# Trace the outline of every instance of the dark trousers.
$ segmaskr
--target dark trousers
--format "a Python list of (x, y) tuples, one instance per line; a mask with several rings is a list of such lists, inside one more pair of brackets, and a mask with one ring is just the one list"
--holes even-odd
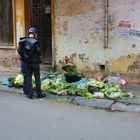
[(21, 62), (20, 66), (21, 70), (20, 70), (24, 78), (23, 85), (23, 90), (24, 94), (28, 95), (27, 86), (26, 78), (25, 69), (25, 64), (23, 60), (21, 60)]
[(24, 82), (24, 86), (22, 87), (26, 87), (25, 88), (29, 97), (33, 97), (32, 82), (32, 75), (34, 74), (35, 79), (36, 91), (37, 96), (40, 96), (41, 94), (41, 88), (40, 73), (40, 68), (39, 64), (25, 64), (24, 66), (25, 70), (25, 74), (24, 78), (25, 78)]

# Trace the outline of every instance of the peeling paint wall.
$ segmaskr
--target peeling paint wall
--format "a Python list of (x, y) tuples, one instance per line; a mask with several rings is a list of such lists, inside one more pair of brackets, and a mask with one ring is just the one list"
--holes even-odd
[(20, 37), (23, 37), (25, 34), (25, 24), (24, 7), (24, 0), (13, 0), (14, 7), (13, 12), (14, 12), (16, 13), (12, 15), (15, 15), (14, 20), (15, 18), (14, 24), (16, 24), (12, 26), (15, 26), (14, 35), (15, 33), (16, 40), (15, 44), (12, 46), (8, 48), (4, 49), (0, 48), (0, 68), (12, 69), (16, 70), (17, 67), (19, 67), (19, 56), (16, 51), (16, 47), (18, 43)]
[(18, 63), (19, 65), (19, 58), (15, 51), (16, 50), (0, 50), (0, 68), (2, 69), (15, 70), (19, 68)]
[(113, 0), (109, 0), (109, 22), (108, 20), (109, 26), (109, 44), (108, 49), (105, 50), (106, 61), (108, 66), (110, 69), (110, 71), (113, 71), (121, 73), (128, 76), (129, 80), (135, 82), (140, 82), (140, 69), (139, 65), (140, 61), (139, 62), (140, 50), (140, 20), (139, 15), (140, 11), (139, 6), (140, 8), (140, 1), (138, 0), (127, 0), (123, 1), (119, 0), (115, 1)]
[(62, 60), (65, 55), (69, 55), (73, 56), (74, 60), (78, 65), (79, 70), (84, 71), (90, 72), (98, 69), (98, 64), (105, 64), (110, 72), (117, 72), (126, 75), (130, 81), (134, 82), (135, 80), (140, 81), (140, 69), (138, 60), (140, 55), (140, 22), (139, 17), (140, 9), (139, 11), (140, 4), (140, 0), (124, 0), (126, 1), (119, 0), (113, 1), (115, 0), (108, 0), (109, 4), (108, 11), (108, 33), (109, 37), (108, 48), (104, 48), (104, 27), (105, 9), (104, 0), (71, 0), (67, 1), (63, 0), (57, 0), (55, 4), (55, 41), (56, 59), (56, 63), (59, 64), (59, 61)]
[(17, 39), (17, 44), (18, 42), (20, 37), (26, 36), (25, 35), (25, 16), (24, 13), (25, 13), (24, 9), (25, 11), (24, 6), (24, 0), (17, 0), (15, 1), (16, 7), (15, 5), (16, 9), (15, 12), (16, 10), (16, 27), (17, 35), (16, 33)]
[(130, 54), (126, 56), (121, 56), (117, 58), (112, 58), (107, 61), (106, 62), (107, 67), (109, 68), (111, 72), (116, 72), (121, 74), (123, 78), (124, 77), (128, 82), (135, 83), (140, 83), (140, 53), (132, 53), (134, 54)]
[(96, 70), (96, 63), (100, 63), (104, 64), (105, 62), (104, 50), (103, 46), (104, 34), (104, 0), (71, 0), (67, 1), (63, 0), (57, 0), (55, 4), (55, 41), (56, 59), (56, 63), (59, 64), (59, 61), (63, 59), (65, 55), (69, 55), (73, 56), (74, 60), (78, 65), (78, 68), (82, 71)]
[[(140, 20), (139, 16), (140, 10), (140, 0), (124, 0), (126, 1), (118, 0), (108, 0), (109, 4), (108, 11), (108, 33), (109, 37), (108, 48), (104, 48), (104, 35), (105, 9), (104, 4), (105, 0), (68, 0), (70, 1), (62, 0), (54, 0), (54, 13), (53, 17), (54, 21), (53, 38), (54, 48), (53, 59), (60, 67), (60, 63), (66, 55), (71, 55), (78, 66), (78, 69), (83, 72), (91, 74), (98, 70), (98, 64), (105, 64), (110, 72), (116, 72), (120, 73), (130, 81), (134, 83), (140, 83)], [(24, 0), (15, 0), (15, 25), (16, 29), (15, 33), (16, 38), (16, 42), (18, 42), (19, 38), (25, 35), (25, 17)], [(18, 65), (18, 61), (16, 51), (16, 49), (14, 50), (0, 50), (0, 64), (4, 66)]]

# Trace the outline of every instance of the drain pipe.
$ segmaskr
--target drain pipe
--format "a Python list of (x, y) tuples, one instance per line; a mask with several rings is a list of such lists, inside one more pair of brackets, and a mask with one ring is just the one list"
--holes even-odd
[(108, 2), (109, 4), (108, 0), (104, 0), (104, 48), (108, 48), (109, 32), (108, 31), (108, 18), (109, 20), (108, 15), (108, 5), (109, 7)]

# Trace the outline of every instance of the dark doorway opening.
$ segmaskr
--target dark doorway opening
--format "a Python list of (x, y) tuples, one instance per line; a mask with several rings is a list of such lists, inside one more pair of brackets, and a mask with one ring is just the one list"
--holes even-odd
[(37, 28), (38, 30), (38, 38), (40, 42), (41, 51), (42, 55), (42, 64), (50, 64), (48, 65), (52, 64), (52, 29), (51, 22), (52, 24), (51, 19), (51, 0), (31, 0), (31, 26), (33, 26)]

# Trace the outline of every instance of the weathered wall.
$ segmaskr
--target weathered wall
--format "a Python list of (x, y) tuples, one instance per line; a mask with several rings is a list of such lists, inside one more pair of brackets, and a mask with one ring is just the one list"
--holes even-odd
[(140, 8), (140, 1), (138, 0), (124, 0), (126, 1), (119, 0), (113, 1), (115, 0), (109, 0), (109, 48), (105, 50), (106, 61), (110, 69), (110, 71), (115, 71), (121, 73), (126, 76), (128, 77), (128, 81), (135, 82), (137, 83), (140, 82), (140, 20), (139, 15), (140, 11), (139, 6)]
[(25, 34), (25, 22), (24, 18), (25, 20), (24, 11), (24, 0), (13, 0), (14, 7), (13, 12), (15, 17), (14, 18), (15, 21), (14, 22), (15, 29), (14, 32), (16, 38), (15, 39), (15, 44), (12, 44), (14, 45), (10, 47), (5, 49), (1, 48), (0, 49), (0, 67), (6, 69), (10, 69), (8, 70), (16, 69), (14, 70), (18, 69), (19, 65), (19, 57), (16, 51), (17, 44), (19, 40), (19, 38), (24, 36)]
[(68, 55), (72, 55), (74, 57), (74, 61), (78, 64), (78, 68), (82, 71), (87, 72), (96, 70), (96, 64), (99, 63), (105, 64), (105, 59), (103, 46), (104, 34), (103, 30), (104, 26), (104, 0), (71, 0), (67, 1), (63, 0), (58, 0), (56, 1), (55, 2), (55, 40), (56, 58), (56, 62), (58, 65), (60, 61), (63, 60), (64, 56)]
[[(139, 18), (140, 8), (140, 0), (124, 0), (126, 1), (118, 0), (109, 0), (109, 18), (108, 22), (109, 26), (109, 41), (108, 48), (104, 49), (104, 20), (105, 16), (104, 9), (104, 0), (68, 0), (70, 1), (62, 0), (54, 0), (54, 50), (53, 57), (55, 57), (56, 64), (60, 65), (60, 61), (67, 55), (72, 55), (77, 65), (78, 63), (78, 69), (86, 73), (91, 74), (97, 69), (98, 64), (105, 64), (109, 70), (114, 72), (118, 72), (122, 74), (130, 81), (136, 83), (140, 83), (140, 22)], [(25, 21), (24, 0), (15, 0), (15, 29), (16, 43), (17, 43), (20, 37), (25, 35)], [(0, 49), (0, 65), (8, 67), (18, 65), (18, 60), (16, 52), (16, 49), (7, 49), (6, 50)], [(17, 47), (14, 43), (15, 48)]]
[(127, 80), (133, 82), (140, 82), (140, 45), (139, 47), (140, 41), (140, 24), (139, 17), (140, 9), (139, 11), (140, 1), (138, 0), (124, 0), (126, 1), (118, 0), (108, 0), (109, 4), (108, 12), (109, 12), (108, 18), (109, 32), (109, 41), (108, 48), (104, 49), (104, 20), (105, 16), (104, 9), (104, 0), (71, 0), (67, 1), (63, 0), (57, 0), (55, 4), (55, 38), (56, 60), (57, 65), (61, 59), (62, 60), (65, 55), (71, 55), (76, 59), (74, 59), (77, 64), (79, 69), (87, 72), (91, 72), (95, 70), (98, 64), (105, 64), (111, 72), (118, 72), (124, 75)]
[(10, 71), (13, 70), (17, 71), (19, 68), (19, 60), (18, 55), (17, 55), (15, 50), (0, 50), (0, 69), (6, 69)]
[(17, 43), (18, 43), (20, 37), (26, 36), (25, 35), (25, 13), (24, 9), (25, 11), (24, 6), (24, 0), (15, 0), (15, 5), (16, 19), (16, 29), (17, 33), (16, 31)]

